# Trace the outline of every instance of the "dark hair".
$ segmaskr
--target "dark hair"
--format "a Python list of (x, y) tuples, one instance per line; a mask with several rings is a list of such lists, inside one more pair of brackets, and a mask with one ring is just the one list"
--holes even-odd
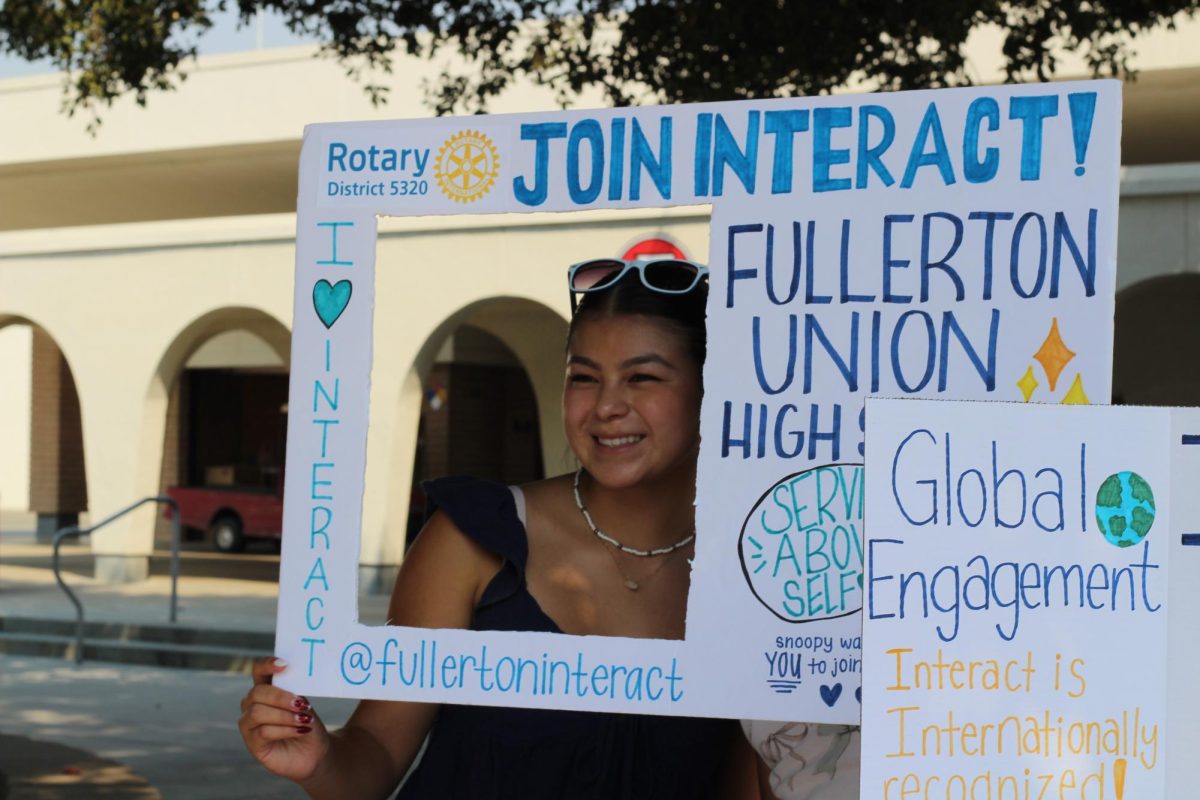
[(662, 320), (678, 330), (689, 353), (695, 360), (698, 368), (702, 368), (706, 357), (706, 306), (708, 287), (707, 280), (703, 280), (689, 292), (682, 294), (666, 294), (646, 288), (635, 271), (630, 271), (613, 286), (599, 291), (583, 293), (579, 296), (579, 305), (569, 324), (567, 342), (569, 348), (580, 321), (626, 315), (640, 315)]

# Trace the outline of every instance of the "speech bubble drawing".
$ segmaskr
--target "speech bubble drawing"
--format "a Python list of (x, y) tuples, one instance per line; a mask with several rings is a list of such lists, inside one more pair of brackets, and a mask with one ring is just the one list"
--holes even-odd
[(777, 482), (759, 498), (743, 524), (737, 545), (746, 580), (757, 599), (779, 619), (795, 623), (842, 617), (856, 612), (862, 607), (862, 576), (863, 466), (856, 464), (829, 464), (789, 475)]

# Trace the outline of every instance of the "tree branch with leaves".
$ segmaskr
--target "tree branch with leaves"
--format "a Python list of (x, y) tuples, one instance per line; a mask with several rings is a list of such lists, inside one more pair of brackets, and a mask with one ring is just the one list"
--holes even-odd
[(524, 79), (551, 88), (564, 106), (586, 90), (599, 89), (613, 105), (758, 98), (818, 94), (855, 82), (881, 89), (940, 87), (972, 83), (965, 54), (968, 37), (978, 26), (993, 25), (1003, 30), (1002, 56), (1007, 80), (1048, 79), (1057, 73), (1056, 52), (1077, 52), (1096, 76), (1126, 76), (1136, 37), (1155, 28), (1172, 27), (1180, 15), (1195, 15), (1200, 0), (1100, 0), (1078, 3), (1026, 0), (963, 2), (948, 0), (844, 0), (822, 3), (777, 0), (306, 0), (6, 0), (0, 11), (0, 49), (28, 60), (48, 59), (64, 73), (64, 110), (89, 112), (97, 121), (100, 108), (127, 94), (143, 105), (152, 92), (175, 87), (218, 11), (235, 10), (245, 24), (260, 10), (277, 13), (292, 32), (315, 39), (358, 80), (375, 103), (386, 102), (386, 87), (370, 76), (390, 73), (397, 53), (445, 61), (440, 73), (424, 86), (427, 102), (436, 113), (481, 112), (512, 82)]

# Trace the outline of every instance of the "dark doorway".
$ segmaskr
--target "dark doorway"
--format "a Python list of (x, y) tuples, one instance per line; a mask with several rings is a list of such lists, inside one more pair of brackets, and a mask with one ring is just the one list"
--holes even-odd
[(1127, 287), (1117, 294), (1115, 313), (1113, 389), (1113, 404), (1177, 406), (1200, 406), (1200, 317), (1196, 314), (1200, 304), (1200, 274), (1178, 274), (1152, 278)]
[(190, 486), (229, 486), (271, 489), (284, 463), (286, 418), (282, 411), (287, 405), (288, 375), (263, 374), (231, 369), (187, 369), (181, 379), (186, 382), (187, 408), (187, 453), (184, 483)]
[(534, 390), (527, 373), (514, 354), (496, 338), (479, 329), (465, 325), (456, 330), (442, 360), (434, 364), (424, 382), (407, 541), (411, 542), (423, 519), (425, 499), (419, 487), (420, 481), (450, 475), (468, 475), (514, 485), (544, 478), (539, 418)]

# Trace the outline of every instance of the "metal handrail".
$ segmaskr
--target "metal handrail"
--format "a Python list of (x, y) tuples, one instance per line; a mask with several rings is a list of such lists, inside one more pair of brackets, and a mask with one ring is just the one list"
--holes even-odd
[(152, 496), (141, 499), (85, 529), (74, 526), (63, 528), (56, 532), (53, 542), (53, 568), (56, 580), (76, 608), (76, 632), (75, 663), (83, 663), (84, 613), (82, 604), (76, 595), (64, 581), (60, 569), (59, 547), (64, 540), (90, 534), (147, 503), (168, 504), (172, 509), (171, 546), (170, 572), (171, 576), (171, 591), (169, 621), (174, 624), (177, 619), (177, 582), (180, 566), (181, 522), (179, 505), (173, 498), (166, 496)]

